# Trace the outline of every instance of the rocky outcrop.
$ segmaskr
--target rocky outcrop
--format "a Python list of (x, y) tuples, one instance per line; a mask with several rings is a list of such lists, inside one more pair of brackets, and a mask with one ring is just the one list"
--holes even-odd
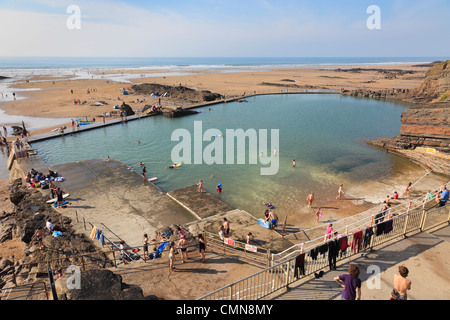
[(137, 85), (133, 85), (132, 89), (136, 94), (145, 95), (155, 95), (158, 97), (171, 97), (172, 99), (191, 102), (191, 103), (195, 103), (208, 102), (218, 100), (224, 98), (220, 94), (209, 91), (197, 91), (197, 90), (182, 86), (170, 86), (158, 84), (141, 84)]
[(172, 118), (185, 116), (188, 115), (198, 114), (199, 112), (194, 110), (186, 109), (180, 107), (175, 109), (167, 108), (162, 108), (161, 110), (162, 114), (166, 117)]
[[(14, 206), (9, 212), (4, 211), (0, 215), (0, 244), (10, 239), (20, 239), (24, 244), (24, 259), (13, 262), (16, 264), (15, 273), (17, 279), (21, 279), (19, 284), (32, 282), (48, 278), (47, 262), (52, 260), (52, 265), (55, 270), (73, 264), (82, 265), (81, 254), (92, 253), (87, 256), (83, 256), (83, 262), (87, 270), (112, 267), (112, 263), (85, 235), (76, 233), (72, 228), (71, 219), (60, 214), (45, 202), (50, 198), (44, 195), (37, 189), (28, 189), (23, 185), (20, 178), (13, 182), (10, 199)], [(45, 248), (41, 250), (34, 236), (35, 231), (44, 227), (49, 218), (61, 231), (62, 235), (58, 237), (53, 237), (48, 230), (44, 229), (43, 243)], [(12, 282), (12, 273), (0, 269), (0, 288)], [(2, 265), (9, 267), (9, 262), (2, 260)]]
[[(402, 91), (391, 97), (415, 103), (415, 105), (402, 113), (400, 135), (391, 139), (380, 139), (368, 143), (373, 145), (377, 145), (394, 152), (399, 152), (423, 164), (432, 170), (448, 174), (450, 167), (450, 100), (448, 96), (450, 92), (450, 60), (442, 63), (436, 63), (427, 71), (425, 80), (418, 89)], [(409, 151), (416, 149), (422, 149), (426, 152), (409, 153), (405, 151)]]
[(419, 88), (415, 90), (413, 90), (409, 98), (412, 101), (418, 103), (441, 102), (450, 102), (450, 60), (437, 64), (432, 67), (427, 71), (425, 80)]
[(135, 113), (129, 105), (124, 102), (123, 102), (121, 106), (119, 108), (120, 111), (124, 113), (123, 114), (127, 116), (131, 116), (135, 115)]
[(58, 279), (55, 284), (57, 294), (59, 300), (144, 300), (142, 289), (140, 287), (133, 285), (128, 285), (122, 282), (122, 277), (108, 270), (88, 270), (90, 271), (81, 272), (81, 278), (79, 283), (81, 288), (68, 289), (67, 285), (70, 276), (64, 276)]
[(377, 90), (367, 89), (359, 88), (361, 89), (355, 89), (351, 90), (347, 89), (342, 89), (341, 94), (350, 96), (359, 97), (371, 98), (382, 99), (395, 99), (404, 100), (409, 98), (411, 94), (410, 89), (395, 88), (389, 89), (381, 89)]

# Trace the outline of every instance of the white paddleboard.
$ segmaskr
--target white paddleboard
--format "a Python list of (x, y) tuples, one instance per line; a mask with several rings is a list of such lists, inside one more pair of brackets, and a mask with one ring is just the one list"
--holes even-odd
[(154, 181), (158, 179), (157, 177), (154, 177), (147, 180), (150, 182)]

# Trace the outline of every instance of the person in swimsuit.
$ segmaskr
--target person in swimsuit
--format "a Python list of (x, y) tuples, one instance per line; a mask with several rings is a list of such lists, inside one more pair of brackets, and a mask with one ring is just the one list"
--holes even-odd
[(223, 221), (224, 221), (223, 224), (224, 230), (227, 235), (231, 234), (230, 233), (230, 224), (228, 220), (226, 219), (228, 218), (224, 218)]
[(278, 220), (278, 216), (272, 211), (269, 211), (269, 214), (267, 219), (266, 220), (266, 221), (270, 220), (271, 224), (273, 229), (277, 227)]
[(398, 270), (400, 274), (395, 274), (394, 277), (394, 287), (391, 293), (391, 297), (390, 300), (407, 300), (407, 291), (411, 289), (411, 281), (407, 279), (408, 273), (409, 275), (409, 270), (404, 266), (399, 266)]
[(57, 201), (57, 205), (58, 207), (62, 207), (63, 205), (63, 191), (59, 188), (57, 188), (56, 191)]
[(174, 250), (175, 244), (176, 243), (172, 241), (170, 244), (169, 251), (169, 269), (171, 273), (175, 268), (174, 266), (175, 256)]
[(409, 198), (410, 194), (410, 189), (412, 185), (412, 182), (408, 182), (410, 183), (406, 186), (405, 190), (402, 194), (402, 196), (406, 194)]
[(307, 196), (308, 206), (310, 209), (312, 206), (312, 205), (314, 198), (314, 193), (310, 193), (308, 197)]
[(147, 257), (148, 255), (148, 238), (147, 234), (144, 234), (143, 237), (143, 248), (144, 256)]
[(182, 262), (183, 263), (185, 263), (185, 260), (188, 260), (187, 248), (186, 246), (191, 242), (187, 242), (184, 236), (185, 235), (181, 235), (179, 242), (179, 246)]
[(203, 191), (203, 181), (201, 180), (199, 180), (198, 187), (198, 192), (202, 193)]
[(321, 208), (319, 207), (316, 212), (315, 214), (316, 216), (316, 223), (319, 223), (319, 220), (322, 214)]
[(200, 233), (198, 236), (199, 250), (199, 252), (201, 256), (201, 261), (204, 262), (205, 262), (205, 252), (207, 244), (205, 240), (204, 240), (202, 235)]
[(35, 238), (38, 243), (39, 247), (41, 250), (44, 249), (43, 240), (43, 235), (44, 229), (45, 228), (41, 227), (35, 232)]
[(344, 193), (343, 188), (343, 184), (341, 184), (338, 190), (338, 197), (337, 195), (336, 199), (341, 200), (342, 196)]

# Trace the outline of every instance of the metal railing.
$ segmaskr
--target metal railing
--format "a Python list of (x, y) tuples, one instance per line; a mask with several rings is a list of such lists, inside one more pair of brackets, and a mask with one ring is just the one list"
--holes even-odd
[[(428, 198), (428, 194), (412, 198), (411, 200), (395, 206), (387, 210), (386, 215), (393, 216), (403, 215), (403, 214), (418, 210), (422, 210), (427, 206), (432, 206), (437, 205), (435, 198), (431, 199)], [(301, 244), (296, 244), (289, 248), (281, 252), (272, 255), (272, 264), (275, 264), (298, 254), (301, 250), (306, 251), (312, 248), (318, 244), (324, 241), (324, 235)], [(376, 213), (363, 218), (344, 227), (333, 230), (333, 232), (344, 233), (350, 233), (356, 230), (364, 229), (368, 226), (372, 226), (375, 222), (375, 218), (378, 213)], [(440, 191), (442, 187), (446, 185), (445, 184), (431, 191), (434, 196)]]
[(247, 244), (230, 238), (225, 238), (222, 240), (219, 236), (209, 232), (203, 230), (203, 234), (209, 246), (218, 254), (243, 261), (247, 263), (255, 265), (262, 268), (267, 268), (270, 264), (270, 250), (265, 248)]
[[(321, 251), (320, 247), (338, 239), (331, 239), (326, 242), (306, 252), (301, 252), (296, 256), (274, 265), (259, 272), (214, 291), (197, 299), (198, 300), (258, 300), (287, 287), (291, 284), (333, 265), (333, 260), (328, 251)], [(368, 228), (343, 236), (349, 246), (344, 250), (339, 249), (334, 266), (346, 259), (360, 255), (360, 253), (385, 243), (399, 238), (403, 239), (409, 233), (417, 231), (422, 232), (450, 222), (450, 205), (429, 210), (420, 209), (400, 215), (390, 217), (374, 225), (371, 229), (373, 234), (368, 233)], [(387, 223), (393, 227), (389, 231), (384, 231)], [(298, 260), (302, 256), (304, 262)]]

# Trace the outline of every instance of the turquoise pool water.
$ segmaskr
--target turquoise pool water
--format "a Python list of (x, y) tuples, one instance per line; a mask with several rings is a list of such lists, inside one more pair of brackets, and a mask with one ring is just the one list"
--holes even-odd
[[(339, 183), (356, 183), (371, 179), (377, 180), (396, 172), (403, 159), (365, 144), (365, 138), (392, 137), (400, 133), (400, 115), (408, 106), (391, 102), (324, 94), (290, 94), (250, 97), (247, 103), (234, 102), (196, 109), (202, 113), (185, 117), (169, 119), (161, 116), (148, 118), (40, 142), (33, 143), (33, 147), (48, 164), (58, 164), (96, 158), (115, 158), (142, 172), (137, 165), (141, 161), (147, 166), (147, 177), (158, 177), (156, 184), (166, 192), (197, 183), (202, 178), (205, 189), (214, 194), (218, 183), (223, 184), (223, 190), (219, 197), (233, 207), (243, 209), (259, 217), (264, 211), (261, 201), (271, 201), (280, 211), (294, 212), (305, 205), (307, 196), (311, 191), (318, 195), (336, 191)], [(220, 130), (225, 136), (215, 138), (227, 140), (226, 129), (269, 129), (279, 129), (279, 146), (278, 151), (279, 169), (276, 175), (264, 176), (260, 174), (260, 164), (214, 164), (184, 164), (176, 169), (164, 169), (172, 164), (171, 155), (172, 149), (180, 143), (170, 139), (175, 129), (185, 129), (194, 134), (194, 121), (201, 121), (203, 132), (212, 128)], [(203, 149), (212, 142), (203, 141)], [(256, 146), (247, 145), (247, 150), (252, 150)], [(292, 159), (296, 159), (296, 168), (292, 166)]]

